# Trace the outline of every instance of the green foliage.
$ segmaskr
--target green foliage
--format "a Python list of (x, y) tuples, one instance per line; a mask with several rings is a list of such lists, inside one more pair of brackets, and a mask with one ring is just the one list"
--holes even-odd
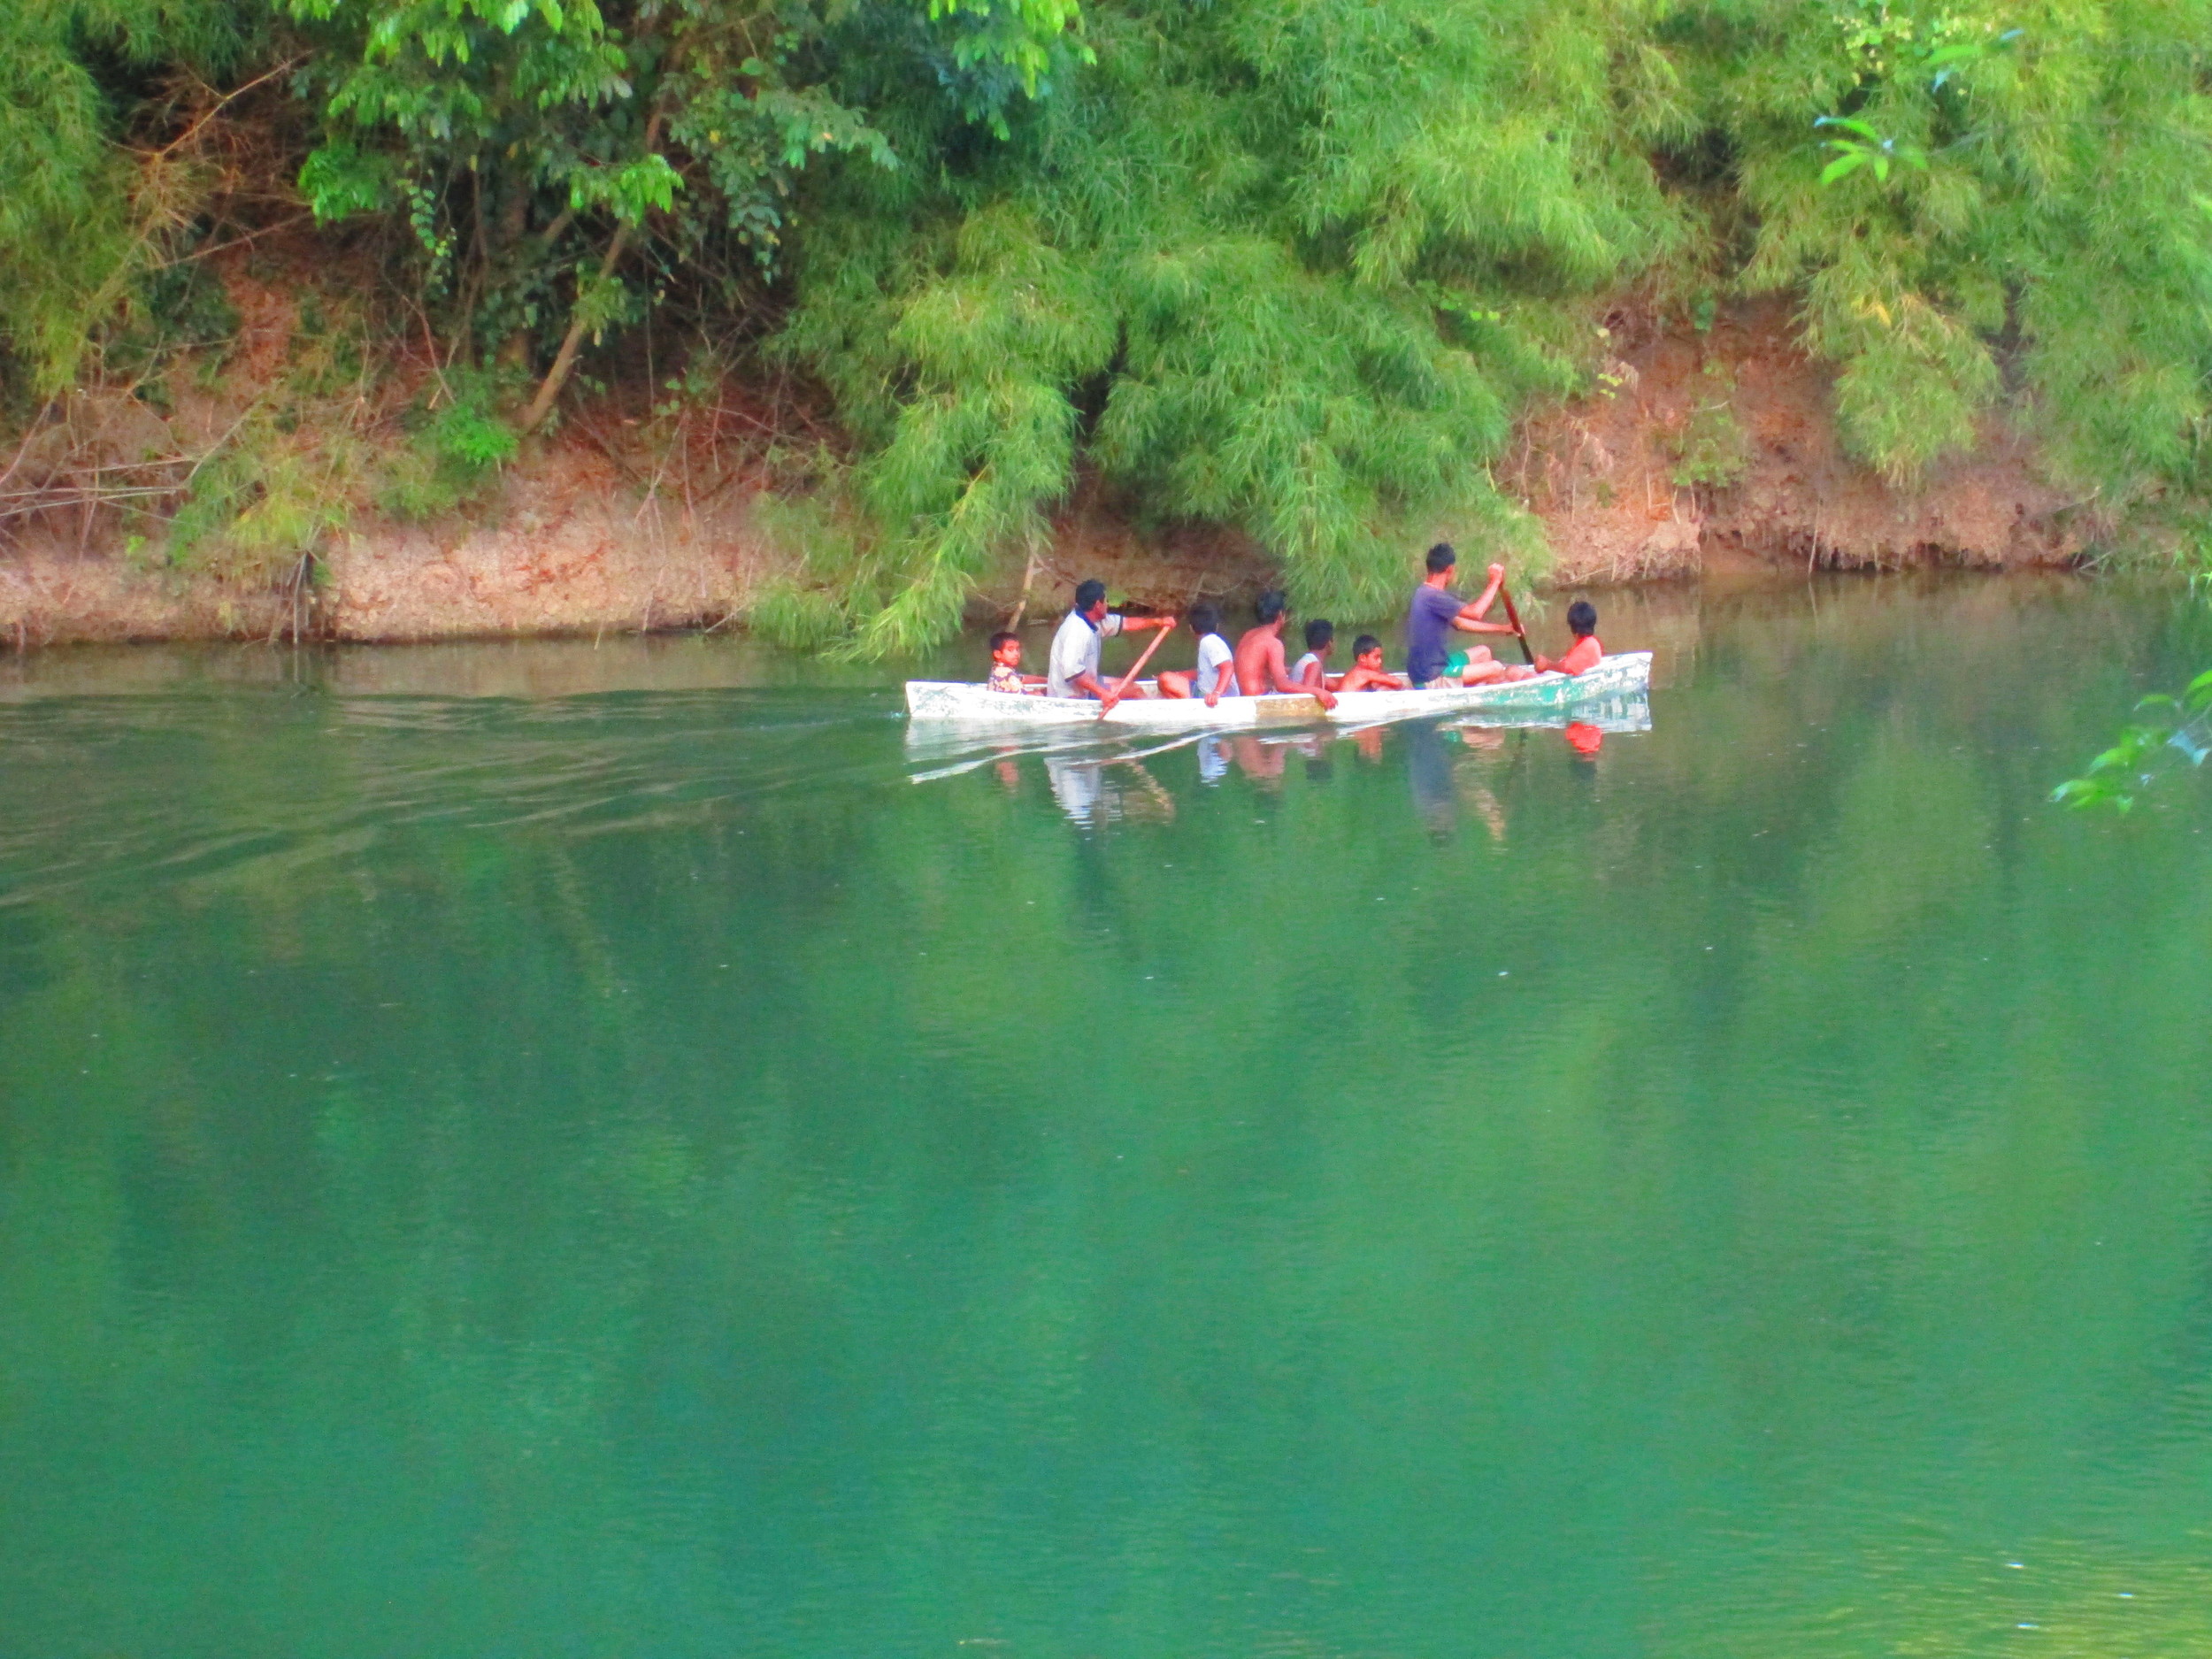
[(2102, 807), (2124, 814), (2133, 810), (2139, 792), (2154, 785), (2162, 772), (2185, 759), (2192, 766), (2200, 766), (2212, 749), (2212, 732), (2206, 729), (2212, 714), (2212, 670), (2195, 676), (2178, 696), (2155, 695), (2143, 699), (2136, 711), (2146, 718), (2122, 728), (2111, 747), (2093, 757), (2083, 776), (2064, 781), (2053, 792), (2052, 800), (2078, 809)]
[(279, 423), (264, 416), (245, 427), (221, 451), (197, 470), (169, 527), (166, 561), (176, 568), (202, 571), (245, 586), (268, 587), (307, 554), (319, 550), (326, 537), (346, 524), (352, 504), (331, 446), (284, 431)]
[(1740, 481), (1749, 464), (1748, 442), (1733, 408), (1734, 375), (1718, 360), (1709, 360), (1701, 370), (1694, 404), (1678, 437), (1671, 480), (1677, 487), (1726, 489)]
[[(1901, 480), (1973, 443), (2011, 374), (2025, 419), (2047, 441), (2056, 467), (2111, 499), (2200, 481), (2183, 436), (2204, 413), (2201, 366), (2212, 355), (2212, 270), (2193, 200), (2212, 176), (2212, 111), (2200, 89), (2206, 12), (2108, 0), (2009, 10), (1973, 5), (1911, 7), (1855, 0), (1822, 29), (1808, 9), (1701, 6), (1684, 13), (1665, 31), (1698, 46), (1691, 84), (1723, 124), (1758, 231), (1740, 285), (1801, 291), (1808, 342), (1839, 366), (1839, 411), (1847, 438), (1862, 456)], [(1825, 145), (1793, 142), (1810, 99), (1824, 106)]]
[[(1081, 58), (1079, 13), (1069, 0), (880, 0), (857, 5), (825, 0), (636, 0), (605, 10), (586, 0), (285, 0), (288, 11), (321, 44), (311, 78), (321, 100), (322, 141), (303, 163), (299, 186), (321, 221), (384, 213), (411, 227), (426, 298), (462, 337), (581, 336), (641, 321), (672, 266), (729, 267), (733, 255), (773, 267), (796, 176), (818, 156), (854, 155), (883, 170), (898, 165), (892, 145), (854, 102), (856, 95), (902, 96), (924, 111), (957, 110), (1003, 135), (1013, 103), (1043, 95), (1061, 58)], [(621, 265), (639, 231), (654, 249), (641, 281)]]
[[(672, 305), (695, 335), (726, 342), (779, 281), (776, 352), (830, 388), (856, 449), (808, 511), (823, 554), (809, 572), (858, 653), (902, 652), (952, 627), (979, 579), (1035, 542), (1078, 475), (1094, 475), (1154, 517), (1235, 523), (1274, 552), (1302, 603), (1356, 614), (1394, 603), (1409, 549), (1439, 531), (1512, 541), (1526, 530), (1486, 467), (1530, 403), (1609, 386), (1597, 307), (1635, 284), (1704, 330), (1726, 296), (1789, 295), (1808, 347), (1833, 370), (1837, 418), (1852, 452), (1903, 482), (1977, 443), (2008, 413), (2039, 437), (2052, 471), (2108, 510), (2148, 503), (2178, 514), (2212, 493), (2212, 0), (283, 0), (286, 81), (308, 101), (299, 191), (323, 222), (379, 217), (441, 362), (543, 373), (521, 424), (549, 410), (580, 349), (618, 349)], [(150, 363), (195, 302), (159, 276), (190, 234), (189, 191), (164, 148), (178, 81), (278, 67), (254, 10), (201, 0), (35, 0), (0, 12), (0, 351), (16, 403), (67, 384), (89, 343)], [(488, 407), (398, 469), (390, 486), (423, 511), (494, 464), (500, 434)], [(1740, 471), (1741, 434), (1714, 396), (1685, 431), (1682, 476), (1717, 488)]]
[(192, 463), (173, 511), (150, 520), (164, 531), (158, 541), (160, 562), (248, 587), (266, 587), (295, 577), (305, 555), (319, 554), (360, 505), (385, 446), (378, 438), (376, 406), (365, 392), (360, 319), (353, 307), (307, 296), (279, 373), (255, 390), (217, 442)]
[(1523, 398), (1577, 385), (1589, 357), (1586, 297), (1647, 265), (1678, 241), (1678, 227), (1648, 168), (1622, 164), (1641, 127), (1617, 113), (1609, 58), (1587, 46), (1615, 20), (1606, 5), (1322, 5), (1303, 12), (1240, 0), (1197, 14), (1140, 4), (1092, 14), (1097, 71), (1039, 110), (1006, 151), (935, 184), (842, 172), (821, 195), (800, 269), (801, 303), (782, 344), (830, 382), (850, 426), (871, 445), (858, 476), (893, 597), (862, 626), (856, 649), (901, 649), (949, 627), (981, 570), (1038, 534), (1080, 457), (1167, 516), (1242, 525), (1279, 557), (1302, 603), (1363, 615), (1385, 607), (1404, 580), (1404, 549), (1440, 528), (1505, 527), (1513, 516), (1484, 472)]
[(134, 152), (122, 142), (160, 110), (142, 88), (170, 75), (215, 75), (250, 51), (257, 8), (213, 0), (16, 0), (0, 7), (0, 388), (50, 396), (76, 377), (93, 337), (136, 293), (138, 283), (164, 266), (180, 219), (180, 199), (190, 188), (174, 157), (159, 149)]
[(839, 601), (826, 590), (787, 580), (771, 583), (756, 600), (746, 617), (747, 626), (757, 636), (788, 649), (806, 650), (818, 649), (842, 639), (848, 632), (848, 618)]
[(405, 520), (425, 520), (446, 515), (468, 503), (518, 451), (519, 439), (512, 425), (498, 411), (512, 388), (495, 373), (455, 369), (432, 387), (433, 404), (418, 419), (411, 442), (384, 457), (375, 493), (377, 505), (393, 517)]
[(1893, 162), (1901, 161), (1924, 173), (1928, 167), (1927, 151), (1916, 145), (1906, 144), (1901, 146), (1893, 139), (1884, 137), (1867, 123), (1843, 117), (1822, 117), (1815, 127), (1836, 127), (1856, 135), (1850, 139), (1832, 139), (1823, 147), (1840, 152), (1821, 171), (1818, 181), (1824, 185), (1832, 184), (1864, 165), (1870, 165), (1878, 183), (1887, 183)]

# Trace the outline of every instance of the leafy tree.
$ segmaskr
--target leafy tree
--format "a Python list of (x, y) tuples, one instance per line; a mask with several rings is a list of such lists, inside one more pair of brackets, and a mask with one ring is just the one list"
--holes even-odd
[(2212, 752), (2212, 670), (2195, 676), (2177, 697), (2158, 694), (2143, 698), (2137, 708), (2138, 719), (2121, 729), (2112, 745), (2092, 758), (2083, 776), (2062, 782), (2052, 794), (2053, 801), (2077, 808), (2108, 808), (2124, 814), (2132, 810), (2139, 791), (2151, 787), (2163, 773), (2184, 760), (2199, 767)]
[(1028, 116), (1009, 146), (945, 155), (934, 178), (875, 178), (847, 167), (822, 185), (800, 269), (801, 303), (784, 343), (828, 380), (867, 450), (849, 483), (865, 515), (857, 571), (833, 572), (867, 653), (910, 649), (945, 631), (995, 549), (1034, 535), (1080, 459), (1159, 512), (1242, 524), (1278, 554), (1305, 603), (1371, 613), (1396, 587), (1408, 537), (1471, 519), (1508, 529), (1513, 515), (1484, 473), (1523, 396), (1572, 387), (1596, 340), (1582, 310), (1587, 297), (1647, 267), (1680, 240), (1680, 227), (1639, 151), (1679, 121), (1665, 102), (1625, 103), (1608, 40), (1622, 21), (1605, 0), (1561, 5), (1474, 0), (1443, 5), (1227, 3), (1198, 12), (1141, 3), (1092, 15), (1099, 67)]
[(1014, 95), (1033, 96), (1077, 12), (1068, 0), (932, 0), (927, 10), (716, 0), (642, 0), (603, 11), (589, 0), (287, 0), (291, 11), (325, 44), (316, 73), (326, 135), (302, 169), (302, 187), (320, 219), (403, 211), (415, 232), (426, 289), (451, 298), (458, 354), (482, 317), (498, 320), (508, 356), (521, 358), (533, 326), (565, 315), (550, 365), (519, 420), (526, 430), (547, 416), (587, 335), (639, 320), (645, 300), (622, 280), (622, 262), (649, 223), (677, 259), (773, 262), (794, 176), (823, 152), (857, 154), (881, 169), (897, 165), (887, 141), (837, 86), (844, 60), (891, 42), (940, 60), (941, 77), (967, 116), (999, 127)]
[(1371, 612), (1394, 600), (1406, 549), (1438, 529), (1532, 539), (1486, 468), (1531, 400), (1573, 393), (1607, 365), (1597, 308), (1629, 290), (1663, 309), (1760, 293), (1793, 297), (1854, 453), (1903, 481), (1973, 446), (2008, 417), (2033, 432), (2053, 472), (2103, 509), (2204, 514), (2212, 414), (2212, 0), (1217, 0), (1199, 8), (1148, 0), (283, 0), (279, 22), (215, 0), (29, 0), (0, 12), (0, 365), (19, 393), (67, 385), (88, 342), (142, 298), (189, 206), (168, 149), (176, 80), (285, 73), (311, 118), (299, 186), (326, 223), (376, 214), (405, 229), (406, 275), (445, 362), (534, 380), (513, 424), (542, 422), (591, 341), (619, 338), (673, 293), (722, 332), (779, 283), (776, 349), (832, 389), (853, 444), (799, 516), (813, 526), (810, 577), (766, 609), (870, 654), (910, 649), (951, 628), (983, 572), (1036, 538), (1079, 476), (1092, 476), (1147, 515), (1238, 524), (1275, 553), (1304, 604)]
[(163, 263), (173, 234), (189, 216), (193, 183), (173, 135), (157, 138), (178, 79), (219, 76), (250, 57), (258, 42), (257, 8), (211, 0), (15, 0), (0, 9), (0, 386), (44, 396), (70, 384), (96, 330), (133, 296), (135, 283)]

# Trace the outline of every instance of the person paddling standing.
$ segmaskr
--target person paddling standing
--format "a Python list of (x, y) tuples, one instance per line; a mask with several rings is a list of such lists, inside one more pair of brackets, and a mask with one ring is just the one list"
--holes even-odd
[[(1054, 697), (1106, 699), (1110, 692), (1099, 678), (1102, 640), (1114, 634), (1174, 628), (1178, 619), (1171, 616), (1141, 618), (1125, 618), (1107, 609), (1105, 583), (1092, 578), (1082, 582), (1075, 589), (1074, 604), (1055, 635), (1048, 659), (1047, 694)], [(1125, 695), (1140, 697), (1146, 695), (1141, 687), (1132, 686)]]
[[(1479, 600), (1463, 605), (1449, 589), (1457, 557), (1454, 547), (1441, 541), (1427, 550), (1425, 577), (1414, 594), (1406, 625), (1408, 678), (1417, 689), (1447, 677), (1452, 654), (1448, 640), (1453, 629), (1471, 633), (1513, 634), (1510, 625), (1483, 620), (1502, 590), (1505, 573), (1503, 565), (1493, 564), (1487, 570), (1488, 582)], [(1485, 648), (1480, 654), (1486, 660), (1490, 655)]]

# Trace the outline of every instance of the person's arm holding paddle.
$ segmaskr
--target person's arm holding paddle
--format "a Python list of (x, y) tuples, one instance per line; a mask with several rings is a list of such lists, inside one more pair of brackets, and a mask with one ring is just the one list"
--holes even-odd
[(1519, 631), (1510, 623), (1490, 622), (1484, 619), (1490, 610), (1497, 602), (1503, 588), (1506, 572), (1503, 564), (1493, 563), (1487, 569), (1488, 584), (1476, 600), (1462, 607), (1452, 624), (1455, 629), (1471, 633), (1511, 634)]
[[(1116, 680), (1110, 690), (1102, 694), (1100, 717), (1102, 720), (1129, 691), (1150, 657), (1175, 626), (1176, 618), (1169, 617), (1164, 618), (1146, 619), (1145, 626), (1159, 628), (1158, 636), (1148, 645), (1132, 667)], [(1145, 695), (1140, 687), (1136, 694), (1141, 699)]]
[(1117, 695), (1103, 680), (1098, 660), (1102, 641), (1117, 634), (1173, 629), (1175, 617), (1131, 618), (1107, 610), (1105, 583), (1090, 578), (1077, 586), (1074, 604), (1054, 640), (1048, 678), (1049, 695), (1105, 700)]
[[(1072, 682), (1080, 695), (1102, 700), (1118, 700), (1121, 694), (1105, 680), (1112, 680), (1117, 684), (1133, 676), (1107, 677), (1087, 672), (1074, 677)], [(1127, 634), (1155, 630), (1171, 631), (1177, 624), (1178, 618), (1169, 616), (1156, 618), (1120, 618), (1120, 633)], [(1148, 648), (1145, 656), (1149, 656), (1151, 648)]]

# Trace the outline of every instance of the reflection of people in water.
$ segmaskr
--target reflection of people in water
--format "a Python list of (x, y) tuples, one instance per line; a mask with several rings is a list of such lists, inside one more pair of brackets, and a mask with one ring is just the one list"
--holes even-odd
[(1046, 757), (1044, 763), (1050, 788), (1063, 812), (1071, 820), (1087, 826), (1092, 822), (1098, 803), (1101, 769), (1097, 763), (1073, 761)]
[[(1479, 818), (1494, 841), (1503, 842), (1507, 828), (1506, 814), (1498, 795), (1481, 780), (1478, 766), (1487, 764), (1502, 754), (1509, 733), (1498, 728), (1471, 726), (1443, 727), (1425, 721), (1402, 728), (1407, 742), (1409, 775), (1417, 811), (1435, 841), (1448, 838), (1456, 827), (1459, 809), (1463, 803)], [(1471, 752), (1468, 767), (1455, 768), (1449, 740), (1455, 738)]]
[(1118, 818), (1172, 819), (1176, 812), (1173, 798), (1143, 766), (1133, 760), (1076, 761), (1046, 757), (1044, 764), (1055, 799), (1070, 820), (1091, 827)]
[(1333, 766), (1328, 752), (1326, 738), (1317, 733), (1308, 733), (1292, 740), (1289, 746), (1303, 757), (1305, 761), (1304, 772), (1308, 779), (1317, 781), (1325, 780), (1333, 775)]
[(1225, 776), (1229, 767), (1225, 741), (1217, 735), (1210, 734), (1201, 739), (1197, 748), (1197, 757), (1201, 784), (1208, 786), (1217, 786)]
[(1233, 740), (1232, 755), (1240, 769), (1256, 782), (1269, 785), (1279, 785), (1284, 774), (1286, 763), (1286, 747), (1279, 742), (1268, 742), (1249, 734), (1240, 734)]
[(1456, 813), (1450, 755), (1440, 729), (1432, 722), (1418, 721), (1404, 728), (1409, 780), (1417, 816), (1423, 820), (1432, 840), (1448, 840), (1455, 826)]
[(1575, 721), (1566, 726), (1564, 733), (1570, 746), (1578, 759), (1594, 760), (1601, 751), (1604, 737), (1602, 729), (1587, 722)]
[(1123, 817), (1159, 821), (1172, 821), (1177, 812), (1174, 798), (1142, 764), (1133, 760), (1122, 763), (1119, 776), (1132, 787), (1118, 792), (1119, 809)]

